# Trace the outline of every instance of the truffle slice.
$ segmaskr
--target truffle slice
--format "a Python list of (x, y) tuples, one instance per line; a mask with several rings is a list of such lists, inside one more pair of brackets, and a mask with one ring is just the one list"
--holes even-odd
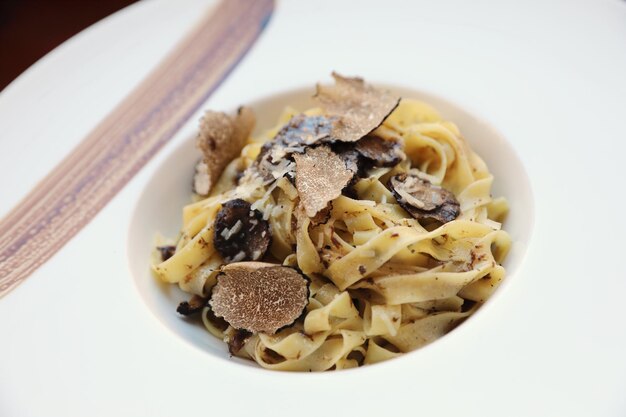
[(354, 185), (358, 182), (359, 178), (363, 178), (367, 176), (367, 171), (372, 165), (371, 161), (363, 157), (355, 148), (355, 143), (340, 142), (336, 142), (332, 145), (332, 149), (344, 162), (347, 169), (354, 173), (353, 177), (342, 191), (343, 194), (351, 198), (357, 199), (358, 197), (354, 188)]
[(198, 313), (205, 307), (207, 303), (207, 299), (201, 297), (197, 295), (193, 295), (189, 301), (181, 302), (177, 308), (177, 312), (182, 315), (187, 316)]
[(276, 145), (273, 141), (265, 143), (261, 148), (259, 153), (255, 161), (248, 169), (253, 171), (251, 172), (256, 172), (262, 179), (268, 181), (273, 179), (272, 172), (277, 168), (275, 164), (272, 163), (273, 157), (272, 153)]
[(239, 155), (255, 125), (255, 117), (251, 109), (246, 107), (240, 107), (237, 115), (233, 117), (221, 112), (207, 111), (201, 120), (199, 133), (195, 144), (203, 152), (203, 161), (196, 168), (196, 174), (194, 178), (194, 191), (201, 195), (207, 195), (213, 185), (217, 180), (228, 163)]
[(277, 143), (285, 147), (291, 147), (305, 145), (311, 145), (317, 142), (331, 138), (333, 130), (338, 118), (330, 116), (308, 116), (301, 114), (293, 117), (290, 120), (276, 135), (275, 140)]
[(272, 181), (285, 175), (293, 173), (289, 164), (291, 155), (295, 153), (303, 153), (307, 147), (323, 139), (330, 139), (333, 126), (337, 118), (322, 116), (308, 116), (302, 114), (292, 117), (292, 118), (277, 134), (273, 140), (264, 144), (254, 164), (255, 169), (264, 180)]
[(386, 140), (374, 135), (368, 135), (356, 142), (355, 149), (359, 154), (373, 162), (375, 166), (384, 167), (392, 167), (394, 166), (406, 158), (405, 154), (402, 151), (399, 143), (391, 140)]
[(460, 206), (453, 193), (441, 187), (433, 185), (430, 182), (423, 180), (416, 175), (403, 173), (390, 178), (388, 185), (399, 205), (403, 208), (413, 217), (417, 219), (432, 219), (444, 223), (454, 220), (460, 213)]
[(357, 141), (377, 128), (399, 104), (400, 98), (386, 91), (379, 90), (366, 84), (362, 78), (346, 78), (334, 72), (331, 74), (335, 80), (335, 86), (327, 86), (317, 85), (317, 91), (314, 97), (330, 116), (336, 116), (341, 119), (336, 123), (332, 133), (333, 138), (346, 142)]
[(294, 154), (296, 165), (296, 187), (302, 204), (308, 217), (315, 217), (318, 212), (327, 207), (329, 202), (338, 197), (355, 173), (346, 167), (346, 163), (326, 145), (314, 148), (307, 148), (304, 154)]
[(310, 219), (311, 220), (311, 224), (315, 225), (324, 224), (328, 222), (330, 220), (332, 212), (332, 202), (329, 202), (326, 207), (319, 211), (315, 216)]
[(302, 313), (308, 302), (308, 281), (295, 269), (275, 264), (256, 262), (241, 262), (226, 265), (217, 278), (217, 283), (213, 289), (210, 304), (216, 316), (222, 317), (232, 326), (236, 329), (242, 329), (254, 333), (262, 332), (272, 334), (278, 330), (293, 323)]
[[(271, 182), (284, 176), (292, 176), (296, 165), (289, 159), (285, 157), (295, 148), (284, 148), (280, 145), (272, 141), (264, 144), (255, 162), (251, 167), (263, 180)], [(304, 148), (298, 148), (299, 153), (300, 152), (304, 151)]]
[(364, 160), (360, 153), (355, 149), (355, 143), (335, 142), (337, 143), (332, 144), (332, 150), (345, 162), (346, 168), (353, 172), (355, 175), (359, 175), (363, 173), (365, 165), (366, 165)]
[(258, 260), (264, 256), (271, 243), (271, 236), (269, 223), (263, 219), (261, 211), (251, 209), (250, 203), (241, 199), (234, 199), (223, 204), (216, 217), (215, 223), (214, 246), (226, 263), (234, 262)]

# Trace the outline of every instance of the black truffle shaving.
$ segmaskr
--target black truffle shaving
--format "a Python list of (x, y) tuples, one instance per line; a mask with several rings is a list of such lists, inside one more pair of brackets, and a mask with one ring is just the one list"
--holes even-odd
[[(332, 139), (331, 135), (333, 127), (337, 120), (335, 117), (321, 116), (308, 116), (302, 114), (292, 117), (288, 123), (279, 131), (273, 140), (265, 143), (255, 161), (253, 166), (263, 180), (270, 181), (276, 179), (273, 174), (281, 160), (287, 159), (292, 160), (293, 153), (304, 153), (308, 147), (318, 142), (328, 141)], [(294, 174), (288, 172), (287, 175), (290, 181), (294, 181)]]
[(196, 167), (196, 174), (194, 178), (194, 191), (200, 195), (207, 195), (229, 162), (239, 155), (255, 125), (255, 116), (251, 109), (246, 107), (240, 107), (236, 115), (231, 116), (221, 112), (207, 111), (200, 122), (200, 130), (195, 144), (203, 152), (203, 160)]
[(353, 142), (358, 140), (370, 133), (380, 125), (398, 105), (401, 98), (387, 91), (380, 90), (366, 84), (363, 79), (356, 77), (344, 77), (334, 72), (331, 74), (335, 80), (335, 86), (328, 86), (318, 85), (314, 99), (325, 109), (326, 113), (339, 118), (333, 129), (332, 135), (333, 139), (345, 142)]
[(406, 158), (398, 142), (390, 140), (386, 140), (374, 135), (368, 135), (356, 142), (355, 147), (355, 151), (359, 153), (362, 157), (366, 158), (372, 162), (374, 166), (383, 167), (393, 167)]
[(358, 196), (354, 187), (360, 179), (367, 176), (367, 170), (372, 166), (371, 162), (362, 157), (354, 148), (354, 143), (338, 143), (339, 146), (333, 147), (333, 149), (338, 148), (338, 152), (336, 151), (340, 158), (342, 158), (348, 170), (352, 171), (354, 174), (346, 186), (342, 191), (342, 194), (354, 199), (358, 199)]
[(356, 178), (365, 176), (367, 170), (371, 165), (356, 149), (355, 143), (337, 142), (331, 145), (331, 149), (344, 161), (346, 168), (354, 173)]
[(445, 223), (452, 221), (460, 214), (460, 206), (453, 193), (441, 187), (433, 185), (428, 181), (422, 179), (415, 175), (403, 173), (390, 178), (388, 186), (400, 206), (404, 209), (413, 217), (417, 219), (430, 219)]
[(200, 312), (207, 304), (207, 299), (194, 294), (189, 301), (185, 301), (180, 303), (177, 308), (178, 313), (185, 316), (189, 316)]
[(214, 246), (226, 263), (259, 260), (264, 256), (271, 243), (271, 235), (269, 223), (264, 218), (260, 211), (251, 209), (251, 204), (241, 199), (234, 199), (223, 204), (216, 217), (215, 223)]
[(309, 282), (297, 269), (275, 264), (256, 262), (239, 262), (224, 266), (217, 279), (217, 283), (213, 288), (209, 304), (217, 317), (223, 317), (234, 329), (243, 329), (253, 333), (263, 332), (273, 334), (280, 329), (293, 324), (301, 315), (308, 303), (309, 291)]
[(333, 206), (332, 201), (328, 203), (327, 207), (326, 207), (318, 212), (315, 216), (311, 218), (311, 223), (314, 225), (324, 224), (328, 222), (330, 220)]
[(327, 207), (329, 202), (338, 197), (354, 176), (354, 172), (347, 168), (344, 160), (330, 149), (330, 146), (309, 147), (304, 154), (294, 154), (296, 166), (296, 189), (306, 213), (311, 218), (316, 216), (319, 211)]
[(273, 179), (272, 171), (276, 168), (276, 164), (272, 163), (272, 151), (276, 144), (272, 141), (265, 143), (262, 147), (254, 163), (251, 167), (253, 169), (258, 173), (261, 178), (268, 181)]
[(284, 147), (308, 146), (317, 142), (331, 139), (333, 129), (338, 119), (337, 117), (327, 116), (308, 116), (302, 114), (292, 117), (290, 120), (278, 133), (275, 139), (276, 143)]
[(354, 199), (359, 199), (354, 187), (359, 180), (359, 179), (367, 177), (367, 171), (375, 165), (372, 160), (365, 157), (359, 152), (357, 151), (356, 144), (357, 143), (335, 142), (332, 146), (333, 151), (344, 161), (346, 168), (354, 173), (354, 175), (349, 182), (346, 187), (342, 190), (342, 194)]

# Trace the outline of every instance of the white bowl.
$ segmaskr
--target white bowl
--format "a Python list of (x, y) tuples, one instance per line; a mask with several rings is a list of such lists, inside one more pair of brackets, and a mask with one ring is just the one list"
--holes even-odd
[[(157, 320), (174, 334), (207, 353), (234, 363), (256, 366), (253, 362), (231, 357), (225, 343), (208, 333), (200, 323), (195, 323), (178, 315), (175, 310), (178, 303), (190, 297), (176, 286), (160, 282), (150, 272), (150, 258), (156, 233), (173, 238), (178, 235), (182, 219), (182, 207), (190, 202), (192, 179), (195, 165), (200, 155), (195, 146), (195, 138), (191, 137), (168, 156), (147, 184), (135, 207), (128, 240), (128, 257), (133, 278), (140, 297)], [(510, 204), (510, 212), (503, 228), (510, 234), (514, 243), (504, 263), (508, 276), (486, 304), (497, 303), (499, 294), (507, 290), (522, 262), (531, 236), (534, 220), (534, 205), (529, 179), (517, 155), (505, 139), (487, 122), (478, 118), (447, 100), (418, 90), (393, 86), (385, 86), (404, 97), (422, 100), (434, 106), (444, 118), (455, 123), (475, 151), (484, 159), (494, 176), (492, 195), (506, 197)], [(257, 133), (274, 125), (279, 115), (287, 105), (300, 110), (313, 107), (311, 87), (307, 87), (276, 94), (249, 104), (257, 114)], [(473, 315), (470, 320), (480, 320), (484, 308)], [(403, 356), (420, 354), (419, 350)]]

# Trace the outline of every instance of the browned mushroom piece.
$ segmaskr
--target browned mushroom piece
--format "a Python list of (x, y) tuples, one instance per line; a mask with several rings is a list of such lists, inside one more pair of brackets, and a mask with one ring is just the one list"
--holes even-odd
[(252, 335), (248, 330), (238, 329), (233, 332), (228, 339), (228, 343), (229, 353), (232, 355), (236, 355), (243, 347), (248, 338)]
[(330, 116), (336, 116), (340, 119), (334, 126), (332, 133), (333, 138), (345, 142), (357, 141), (371, 132), (379, 126), (399, 104), (400, 98), (386, 91), (380, 90), (366, 84), (363, 79), (355, 77), (354, 78), (344, 77), (334, 72), (332, 74), (336, 85), (328, 86), (317, 85), (317, 91), (314, 97)]
[(399, 205), (403, 208), (413, 217), (417, 219), (432, 219), (444, 223), (454, 220), (460, 213), (460, 206), (453, 193), (441, 187), (434, 185), (427, 181), (422, 179), (415, 175), (403, 173), (390, 178), (388, 185)]
[(176, 251), (176, 246), (170, 245), (166, 245), (164, 246), (158, 246), (157, 249), (159, 251), (161, 258), (162, 261), (166, 261), (174, 255)]
[(326, 145), (307, 149), (304, 154), (294, 154), (296, 165), (296, 187), (302, 204), (308, 217), (314, 218), (317, 213), (326, 208), (329, 202), (338, 197), (356, 173), (346, 167), (346, 163)]
[(261, 212), (252, 209), (250, 203), (241, 199), (234, 199), (223, 204), (216, 217), (215, 224), (214, 243), (215, 247), (226, 263), (234, 262), (258, 260), (264, 256), (271, 243), (271, 234), (269, 224), (263, 217)]
[(251, 109), (246, 107), (240, 107), (237, 114), (233, 117), (221, 112), (207, 111), (200, 122), (200, 130), (195, 144), (203, 152), (203, 159), (196, 167), (196, 173), (194, 179), (194, 190), (197, 194), (204, 195), (208, 194), (212, 186), (217, 180), (228, 163), (239, 155), (255, 125), (255, 116)]
[(398, 142), (391, 140), (386, 140), (374, 135), (369, 135), (359, 140), (355, 144), (355, 150), (364, 157), (372, 161), (375, 166), (384, 167), (392, 167), (394, 166), (406, 158), (406, 157)]
[[(206, 317), (207, 321), (211, 323), (211, 325), (223, 332), (227, 330), (229, 326), (229, 325), (223, 318), (219, 317), (217, 317), (211, 308), (206, 309)], [(207, 301), (206, 306), (210, 307), (208, 303)]]
[(300, 317), (308, 302), (308, 281), (303, 275), (293, 268), (275, 264), (256, 262), (239, 262), (224, 266), (217, 278), (217, 283), (213, 289), (211, 298), (209, 302), (216, 316), (224, 318), (233, 328), (246, 330), (253, 333), (261, 332), (271, 334), (284, 327), (293, 324), (296, 319)]
[(198, 313), (205, 307), (207, 303), (207, 299), (194, 294), (189, 301), (185, 301), (180, 303), (177, 308), (177, 312), (182, 315), (187, 316)]

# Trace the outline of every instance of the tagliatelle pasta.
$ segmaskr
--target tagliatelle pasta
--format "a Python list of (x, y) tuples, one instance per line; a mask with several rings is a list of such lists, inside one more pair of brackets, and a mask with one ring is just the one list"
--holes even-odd
[[(295, 150), (283, 143), (280, 158), (270, 159), (272, 171), (264, 177), (260, 162), (272, 143), (279, 142), (290, 122), (295, 133), (310, 132), (294, 121), (300, 113), (290, 108), (280, 117), (277, 126), (258, 137), (249, 139), (239, 155), (226, 168), (209, 195), (184, 207), (181, 234), (172, 257), (153, 266), (155, 274), (165, 282), (178, 284), (180, 288), (203, 299), (200, 313), (208, 332), (230, 344), (232, 354), (253, 360), (266, 369), (296, 371), (318, 371), (350, 368), (391, 359), (421, 347), (446, 334), (482, 306), (505, 277), (503, 263), (512, 241), (501, 225), (508, 210), (506, 199), (491, 197), (492, 174), (452, 122), (444, 120), (429, 104), (404, 98), (370, 135), (383, 141), (375, 145), (397, 153), (383, 163), (371, 162), (352, 171), (344, 145), (338, 146), (332, 135)], [(220, 309), (208, 301), (226, 263), (223, 251), (233, 246), (232, 262), (252, 260), (294, 268), (308, 280), (308, 298), (303, 314), (273, 333), (236, 329), (214, 313)], [(355, 177), (324, 210), (305, 210), (295, 176), (304, 175), (289, 152), (299, 155), (320, 146), (344, 159), (347, 168), (342, 178)], [(258, 220), (268, 224), (272, 242), (254, 230), (255, 221), (244, 219), (221, 231), (216, 228), (225, 203), (242, 200), (241, 207), (259, 215)], [(250, 235), (269, 246), (265, 252), (229, 241), (244, 227), (249, 227)], [(336, 117), (319, 107), (301, 113), (307, 122), (318, 116)], [(327, 134), (319, 119), (315, 119), (317, 140)]]

